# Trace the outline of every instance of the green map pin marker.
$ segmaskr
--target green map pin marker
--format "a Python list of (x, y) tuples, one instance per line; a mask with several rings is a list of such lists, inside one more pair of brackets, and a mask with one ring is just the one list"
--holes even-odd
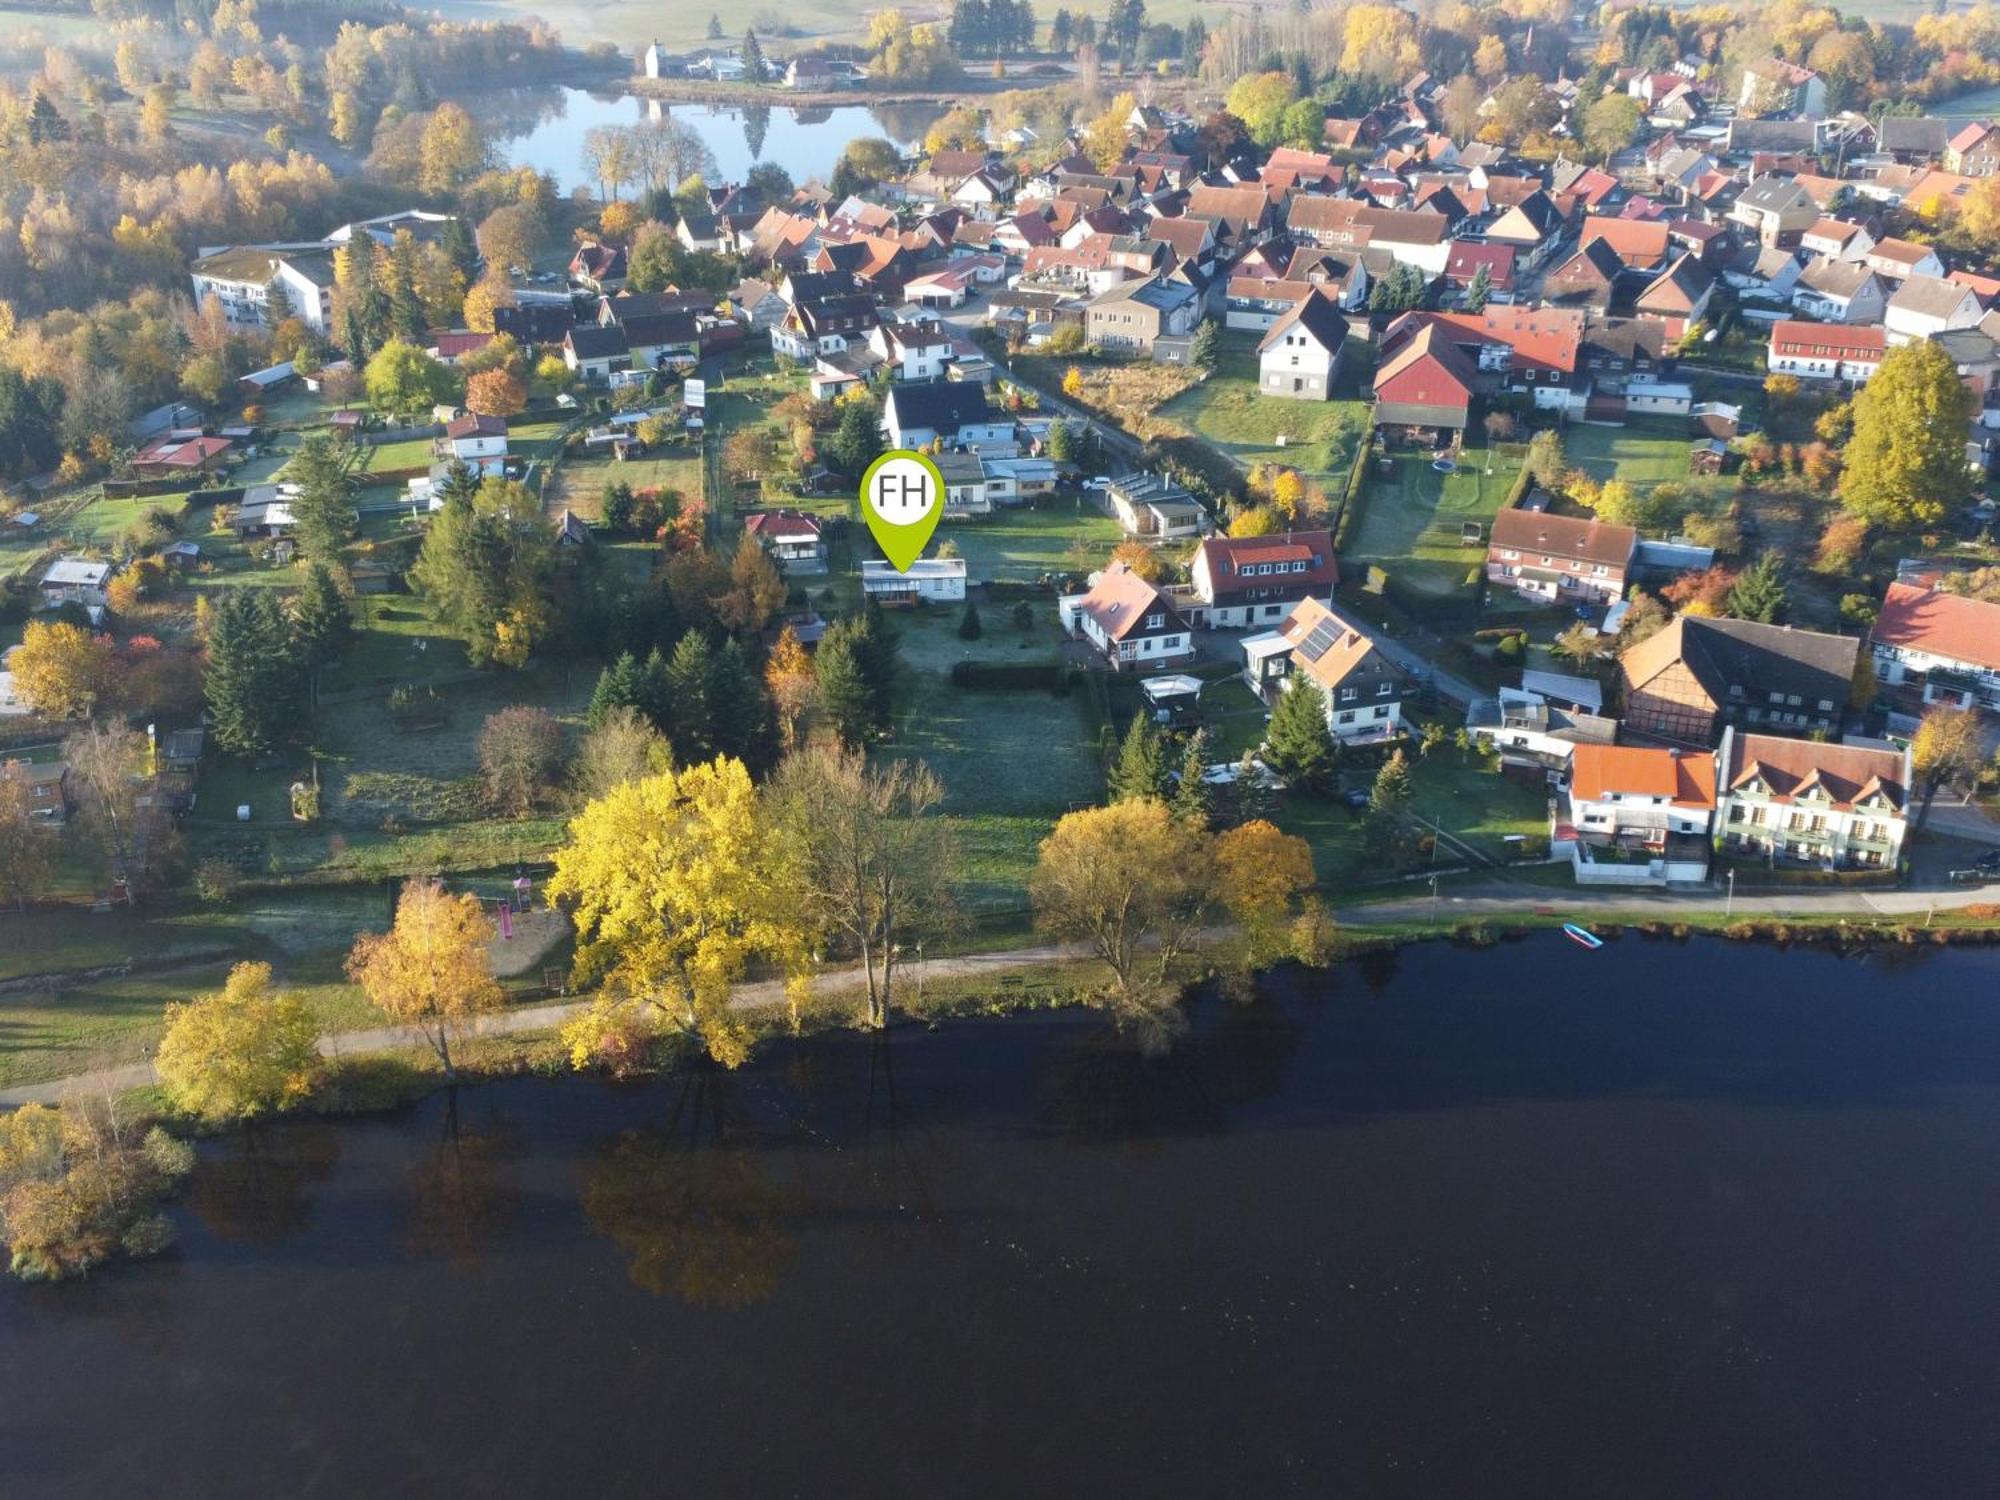
[(861, 482), (860, 500), (863, 517), (881, 550), (897, 571), (907, 573), (933, 534), (944, 511), (946, 488), (941, 472), (930, 456), (909, 450), (892, 450), (881, 455), (868, 468)]

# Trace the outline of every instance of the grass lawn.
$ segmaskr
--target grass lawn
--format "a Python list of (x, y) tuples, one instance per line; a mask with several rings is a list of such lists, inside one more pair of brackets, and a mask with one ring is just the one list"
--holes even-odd
[(1268, 710), (1238, 675), (1210, 683), (1204, 688), (1200, 698), (1202, 721), (1209, 734), (1209, 761), (1238, 761), (1246, 751), (1254, 750), (1262, 743), (1268, 723)]
[(1584, 469), (1601, 482), (1616, 478), (1635, 486), (1649, 487), (1665, 481), (1687, 481), (1690, 438), (1681, 425), (1663, 421), (1634, 421), (1620, 428), (1576, 424), (1563, 433), (1564, 450), (1570, 463)]
[[(381, 886), (340, 890), (324, 889), (244, 896), (223, 909), (192, 906), (97, 913), (75, 910), (0, 915), (0, 979), (45, 974), (48, 982), (0, 991), (0, 1087), (54, 1077), (146, 1057), (159, 1040), (164, 1005), (219, 987), (233, 963), (254, 959), (270, 962), (282, 987), (299, 992), (328, 1031), (380, 1025), (381, 1017), (342, 973), (342, 963), (358, 932), (388, 925), (388, 895)], [(81, 971), (129, 963), (129, 972), (88, 978)], [(515, 987), (525, 998), (539, 970)]]
[(960, 843), (968, 904), (980, 916), (1026, 909), (1025, 887), (1038, 844), (1064, 812), (1099, 800), (1102, 782), (1092, 721), (1083, 692), (1060, 698), (1047, 691), (966, 692), (949, 683), (949, 665), (964, 658), (999, 662), (1053, 659), (1060, 640), (1053, 619), (1040, 619), (1025, 637), (1006, 620), (989, 620), (979, 641), (963, 642), (955, 634), (960, 611), (939, 609), (891, 616), (909, 681), (895, 739), (880, 748), (880, 756), (919, 756), (940, 776)]
[[(1414, 763), (1412, 812), (1427, 823), (1435, 823), (1496, 860), (1507, 856), (1506, 834), (1538, 835), (1547, 832), (1546, 799), (1542, 793), (1502, 779), (1497, 772), (1446, 749)], [(1313, 846), (1315, 866), (1321, 880), (1334, 885), (1386, 878), (1392, 871), (1372, 868), (1362, 847), (1363, 814), (1329, 800), (1289, 796), (1274, 821), (1287, 832), (1303, 837)], [(1348, 785), (1364, 789), (1372, 780), (1372, 772), (1356, 772), (1343, 778)], [(1446, 860), (1449, 849), (1440, 852), (1439, 860)]]
[(558, 469), (547, 493), (546, 508), (553, 515), (568, 507), (586, 520), (599, 520), (603, 490), (614, 483), (623, 482), (636, 491), (652, 488), (677, 491), (688, 497), (701, 494), (701, 466), (698, 454), (691, 448), (669, 446), (653, 454), (622, 462), (612, 459), (608, 453), (569, 459)]
[[(1377, 465), (1366, 482), (1362, 512), (1349, 538), (1344, 560), (1359, 564), (1376, 563), (1414, 588), (1433, 593), (1449, 593), (1461, 587), (1468, 570), (1485, 559), (1485, 532), (1514, 482), (1521, 454), (1515, 448), (1468, 449), (1462, 454), (1457, 471), (1440, 475), (1425, 456), (1398, 455), (1391, 459), (1393, 473), (1383, 478)], [(1476, 543), (1461, 542), (1461, 526), (1468, 522), (1480, 522), (1482, 539)]]
[(365, 449), (364, 463), (366, 472), (381, 473), (410, 468), (428, 468), (435, 460), (432, 438), (417, 438), (378, 445)]
[(969, 578), (978, 582), (1001, 580), (1034, 582), (1046, 573), (1061, 574), (1085, 571), (1067, 553), (1079, 538), (1091, 547), (1090, 567), (1101, 566), (1122, 535), (1118, 523), (1087, 501), (1061, 500), (1045, 508), (1021, 507), (996, 509), (992, 514), (941, 525), (933, 540), (932, 554), (938, 541), (951, 540), (967, 561)]
[[(1246, 469), (1260, 462), (1284, 463), (1314, 476), (1345, 475), (1369, 423), (1365, 406), (1352, 398), (1311, 403), (1261, 394), (1254, 353), (1240, 349), (1232, 351), (1206, 380), (1158, 408), (1157, 417), (1191, 430)], [(1254, 351), (1254, 338), (1245, 348)]]

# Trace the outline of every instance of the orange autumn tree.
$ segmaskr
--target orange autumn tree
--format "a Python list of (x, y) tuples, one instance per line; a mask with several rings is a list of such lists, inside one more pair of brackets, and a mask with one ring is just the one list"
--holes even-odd
[(466, 390), (466, 405), (469, 410), (478, 414), (505, 418), (519, 413), (527, 407), (527, 391), (523, 381), (505, 368), (495, 368), (472, 375), (468, 380)]

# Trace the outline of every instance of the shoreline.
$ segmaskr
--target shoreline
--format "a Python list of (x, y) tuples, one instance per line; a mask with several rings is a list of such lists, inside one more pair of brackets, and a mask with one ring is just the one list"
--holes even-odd
[[(1376, 951), (1436, 940), (1482, 948), (1554, 931), (1570, 921), (1587, 927), (1611, 945), (1631, 936), (1686, 941), (1694, 937), (1856, 950), (2000, 945), (2000, 907), (1967, 902), (1982, 909), (1967, 922), (1956, 908), (1941, 908), (1922, 924), (1881, 914), (1828, 913), (1804, 917), (1788, 913), (1731, 915), (1699, 909), (1650, 915), (1614, 909), (1541, 909), (1501, 916), (1459, 913), (1428, 921), (1352, 908), (1336, 913), (1338, 928), (1327, 968)], [(516, 1006), (479, 1020), (460, 1037), (465, 1056), (456, 1079), (447, 1079), (413, 1030), (387, 1026), (327, 1034), (319, 1043), (329, 1067), (320, 1088), (296, 1114), (345, 1114), (392, 1107), (454, 1083), (538, 1071), (572, 1072), (556, 1038), (562, 1023), (594, 1003), (595, 992), (554, 1002)], [(906, 1000), (892, 1005), (892, 1023), (1008, 1015), (1023, 1009), (1090, 1008), (1094, 986), (1083, 977), (1100, 962), (1088, 954), (1058, 945), (1030, 944), (927, 960), (920, 978), (898, 975)], [(794, 1032), (782, 979), (759, 979), (739, 984), (730, 1008), (763, 1021), (756, 1042), (858, 1027), (855, 1009), (841, 999), (859, 992), (865, 982), (857, 965), (823, 974)], [(136, 1103), (186, 1129), (189, 1123), (164, 1107), (151, 1060), (0, 1088), (0, 1111), (32, 1103), (56, 1105), (69, 1098), (112, 1096)], [(1186, 992), (1221, 979), (1221, 971), (1197, 955), (1198, 971), (1188, 978)], [(379, 1074), (401, 1067), (400, 1080), (384, 1094)]]

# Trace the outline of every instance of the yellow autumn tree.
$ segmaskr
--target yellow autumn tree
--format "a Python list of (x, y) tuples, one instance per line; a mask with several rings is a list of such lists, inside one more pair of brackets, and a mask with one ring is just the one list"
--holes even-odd
[(817, 681), (812, 661), (793, 627), (787, 623), (774, 646), (765, 668), (765, 682), (774, 706), (783, 747), (788, 751), (797, 747), (801, 741), (805, 721), (817, 696)]
[(407, 881), (399, 897), (394, 924), (388, 934), (361, 934), (347, 960), (347, 973), (389, 1019), (416, 1028), (436, 1052), (447, 1074), (452, 1074), (451, 1041), (467, 1023), (502, 1006), (504, 994), (490, 972), (490, 948), (495, 930), (478, 897), (469, 893), (453, 896), (436, 880), (417, 878)]
[(1216, 894), (1244, 932), (1250, 964), (1269, 963), (1285, 949), (1285, 936), (1301, 913), (1300, 901), (1311, 889), (1315, 880), (1310, 847), (1303, 838), (1285, 834), (1266, 820), (1255, 820), (1224, 831), (1215, 841)]
[(1062, 388), (1064, 395), (1073, 400), (1080, 399), (1084, 389), (1084, 378), (1079, 367), (1071, 365), (1063, 377)]
[(1103, 170), (1108, 171), (1122, 159), (1129, 141), (1127, 123), (1137, 103), (1135, 95), (1125, 92), (1117, 95), (1105, 109), (1091, 120), (1084, 130), (1082, 140), (1083, 151)]
[(233, 966), (221, 990), (167, 1009), (165, 1030), (155, 1063), (170, 1098), (178, 1109), (211, 1122), (247, 1119), (281, 1109), (305, 1096), (319, 1063), (317, 1022), (296, 993), (273, 993), (271, 965), (247, 961)]
[(31, 620), (26, 626), (21, 644), (10, 659), (17, 693), (30, 708), (46, 718), (65, 719), (88, 716), (108, 685), (112, 650), (109, 640), (71, 622)]
[(604, 996), (562, 1032), (575, 1067), (619, 1059), (664, 1025), (699, 1041), (714, 1059), (733, 1068), (748, 1058), (751, 1030), (730, 1008), (730, 989), (753, 957), (771, 958), (795, 973), (803, 968), (801, 936), (774, 904), (775, 858), (747, 769), (736, 759), (717, 760), (624, 783), (590, 804), (569, 824), (568, 843), (557, 852), (547, 897), (570, 911), (579, 935), (575, 966), (578, 983), (604, 982)]
[(495, 324), (495, 308), (515, 306), (517, 299), (513, 288), (504, 281), (489, 277), (478, 282), (464, 293), (462, 316), (468, 329), (477, 332), (493, 332)]

